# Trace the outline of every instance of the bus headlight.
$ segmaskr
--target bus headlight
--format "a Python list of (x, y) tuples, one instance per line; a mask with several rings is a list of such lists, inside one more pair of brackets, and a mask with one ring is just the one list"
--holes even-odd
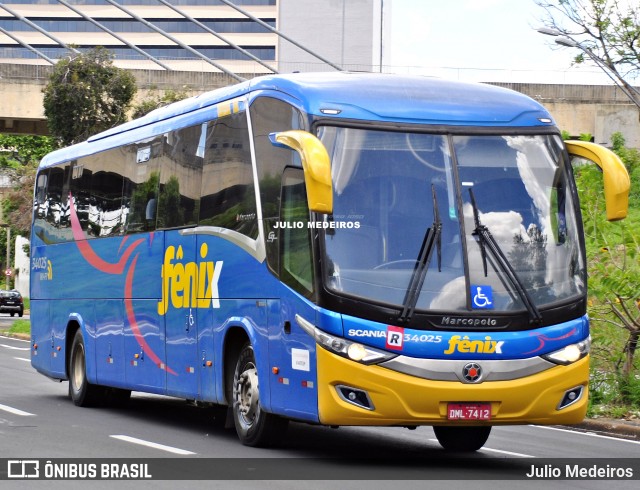
[(586, 356), (590, 352), (591, 338), (588, 337), (584, 340), (577, 343), (568, 345), (561, 349), (548, 354), (542, 355), (541, 357), (556, 364), (567, 365), (571, 364)]
[(295, 315), (296, 321), (301, 328), (316, 340), (320, 346), (334, 353), (357, 362), (365, 364), (376, 364), (396, 357), (397, 355), (385, 351), (362, 345), (362, 344), (329, 334), (317, 328), (310, 322), (299, 315)]

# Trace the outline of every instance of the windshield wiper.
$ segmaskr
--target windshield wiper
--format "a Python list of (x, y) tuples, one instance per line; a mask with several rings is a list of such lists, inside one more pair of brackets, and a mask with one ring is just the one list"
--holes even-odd
[(441, 272), (441, 231), (442, 227), (436, 195), (435, 186), (432, 185), (432, 193), (434, 216), (434, 220), (432, 226), (426, 229), (422, 244), (403, 303), (403, 309), (397, 321), (401, 324), (407, 324), (410, 320), (416, 307), (431, 259), (433, 253), (434, 245), (437, 245), (438, 263), (438, 271)]
[(486, 248), (488, 248), (500, 268), (505, 274), (520, 297), (526, 308), (529, 313), (531, 324), (538, 324), (542, 323), (542, 317), (539, 311), (515, 270), (504, 254), (497, 242), (487, 227), (481, 223), (477, 206), (473, 190), (469, 188), (470, 199), (474, 215), (475, 228), (472, 234), (478, 238), (483, 264), (484, 274), (486, 278), (488, 274), (487, 265), (487, 257)]

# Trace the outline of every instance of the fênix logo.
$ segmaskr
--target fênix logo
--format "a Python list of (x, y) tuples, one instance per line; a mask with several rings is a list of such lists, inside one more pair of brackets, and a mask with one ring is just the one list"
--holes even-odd
[(195, 262), (183, 262), (184, 252), (181, 245), (176, 249), (173, 245), (166, 249), (161, 271), (162, 283), (162, 298), (158, 306), (159, 315), (165, 315), (170, 305), (174, 308), (206, 308), (211, 307), (216, 308), (220, 307), (218, 287), (223, 261), (206, 260), (208, 253), (208, 245), (203, 242), (199, 251), (201, 260), (199, 264)]
[(454, 335), (449, 339), (448, 348), (443, 354), (464, 353), (502, 354), (502, 347), (505, 341), (494, 341), (490, 336), (486, 336), (484, 340), (470, 340), (468, 336), (461, 337), (460, 335)]

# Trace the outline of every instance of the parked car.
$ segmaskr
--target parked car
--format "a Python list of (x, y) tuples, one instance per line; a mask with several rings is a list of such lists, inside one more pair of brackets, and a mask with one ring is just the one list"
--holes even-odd
[(0, 313), (10, 313), (13, 317), (17, 312), (20, 317), (24, 316), (23, 315), (24, 309), (23, 299), (19, 291), (15, 290), (0, 290)]

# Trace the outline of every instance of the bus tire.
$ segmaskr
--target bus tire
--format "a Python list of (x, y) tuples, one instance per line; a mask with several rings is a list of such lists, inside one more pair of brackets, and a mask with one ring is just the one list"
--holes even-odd
[(245, 343), (238, 357), (235, 368), (233, 380), (232, 411), (235, 428), (241, 443), (248, 446), (257, 447), (266, 447), (275, 445), (280, 442), (286, 431), (288, 424), (287, 420), (264, 411), (260, 404), (258, 375), (253, 348), (250, 343)]
[(91, 384), (87, 379), (86, 374), (86, 352), (82, 332), (78, 329), (75, 333), (72, 343), (68, 366), (69, 388), (69, 394), (73, 402), (76, 406), (85, 407), (100, 405), (104, 400), (105, 394), (105, 389), (100, 386)]
[(445, 450), (461, 452), (471, 452), (479, 450), (486, 443), (491, 431), (492, 426), (434, 426), (433, 429), (438, 441)]

